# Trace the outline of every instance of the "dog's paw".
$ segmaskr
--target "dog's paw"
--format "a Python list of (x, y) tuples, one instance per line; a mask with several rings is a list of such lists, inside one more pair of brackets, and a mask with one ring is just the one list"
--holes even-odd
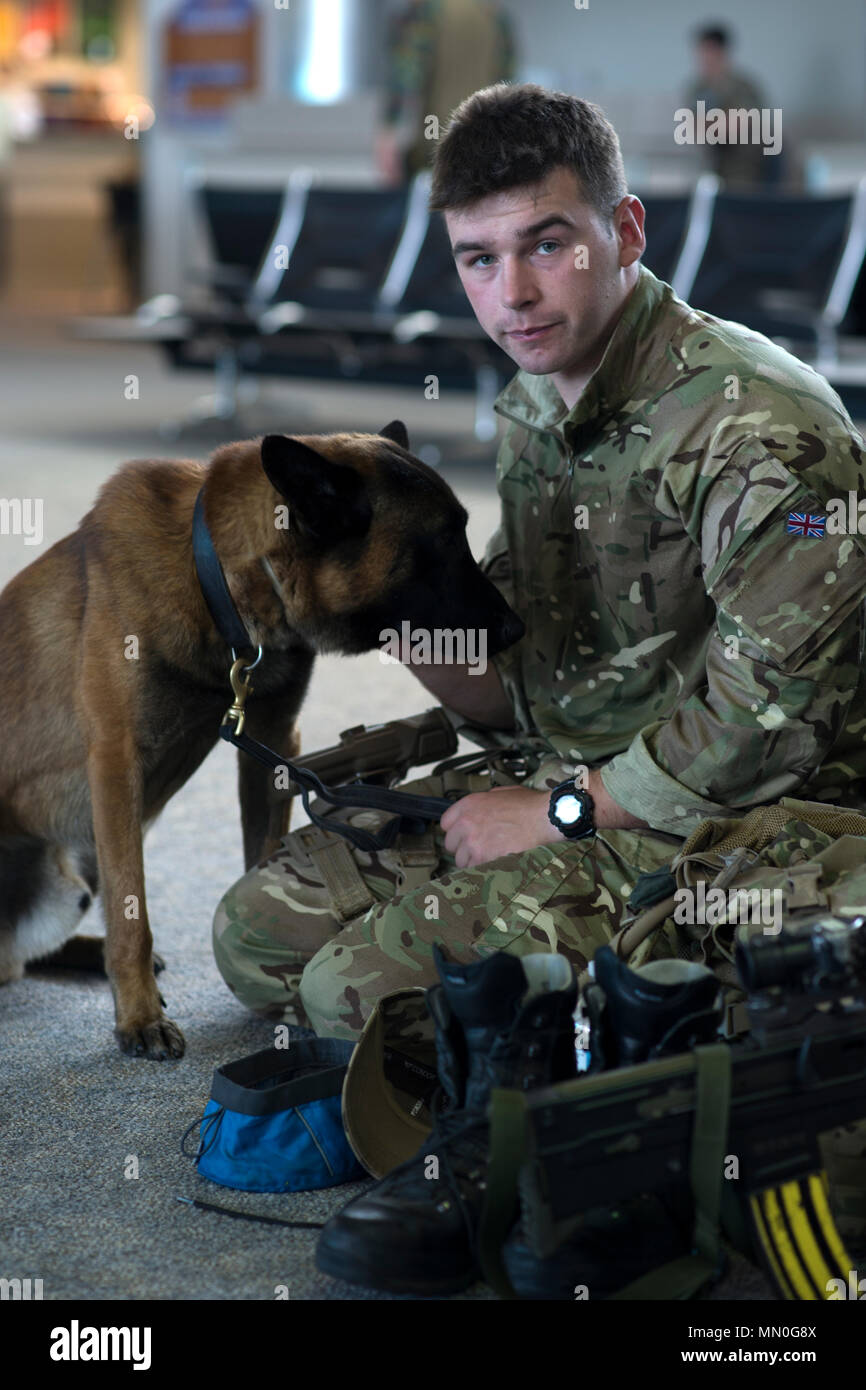
[(152, 1022), (125, 1030), (114, 1029), (120, 1049), (124, 1054), (156, 1060), (177, 1059), (184, 1055), (185, 1041), (182, 1033), (175, 1023), (161, 1016)]

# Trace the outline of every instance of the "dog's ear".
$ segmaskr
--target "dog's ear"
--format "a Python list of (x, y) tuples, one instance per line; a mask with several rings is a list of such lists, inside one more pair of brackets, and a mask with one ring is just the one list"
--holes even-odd
[(378, 432), (381, 437), (388, 439), (409, 452), (409, 442), (407, 430), (403, 422), (399, 420), (393, 420)]
[(261, 455), (264, 472), (273, 486), (290, 503), (290, 524), (323, 548), (367, 533), (372, 517), (372, 508), (364, 480), (353, 468), (336, 463), (297, 440), (283, 435), (268, 435), (262, 440)]

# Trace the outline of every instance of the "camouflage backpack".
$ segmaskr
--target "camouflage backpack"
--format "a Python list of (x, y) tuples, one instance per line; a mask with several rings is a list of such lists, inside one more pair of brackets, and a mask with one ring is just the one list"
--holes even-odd
[[(658, 936), (663, 933), (670, 953), (708, 966), (725, 986), (726, 1032), (730, 1038), (748, 1031), (745, 997), (734, 963), (735, 935), (739, 926), (751, 935), (775, 935), (784, 927), (797, 927), (827, 916), (851, 920), (866, 913), (866, 817), (846, 808), (785, 797), (775, 805), (755, 808), (739, 818), (711, 818), (701, 822), (667, 867), (641, 877), (628, 904), (635, 914), (610, 942), (615, 952), (634, 968), (645, 962), (659, 945)], [(831, 1207), (841, 1236), (855, 1245), (866, 1246), (866, 1120), (827, 1132), (820, 1143), (830, 1186)]]

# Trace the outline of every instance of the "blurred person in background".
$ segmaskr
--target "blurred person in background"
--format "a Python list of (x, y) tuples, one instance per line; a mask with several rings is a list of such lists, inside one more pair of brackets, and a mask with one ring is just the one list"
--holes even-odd
[(34, 139), (41, 132), (43, 121), (39, 100), (30, 88), (16, 73), (11, 63), (0, 61), (0, 289), (4, 285), (7, 275), (9, 235), (9, 205), (8, 178), (15, 142)]
[(0, 161), (10, 153), (12, 142), (33, 140), (43, 131), (44, 119), (40, 100), (32, 85), (10, 61), (0, 61)]
[(515, 75), (515, 55), (512, 24), (501, 6), (493, 0), (412, 0), (405, 10), (392, 21), (387, 48), (387, 94), (383, 128), (377, 140), (377, 161), (382, 178), (395, 185), (429, 166), (435, 139), (425, 137), (425, 117), (435, 115), (443, 129), (451, 113), (469, 93)]
[[(695, 35), (695, 51), (699, 75), (690, 87), (684, 104), (693, 110), (701, 100), (706, 114), (714, 108), (727, 111), (733, 109), (760, 110), (768, 104), (760, 86), (749, 76), (733, 68), (731, 61), (732, 37), (729, 30), (718, 25), (701, 28)], [(722, 178), (727, 186), (753, 187), (777, 181), (780, 172), (779, 161), (782, 156), (765, 157), (760, 144), (725, 143), (700, 145), (707, 168)]]

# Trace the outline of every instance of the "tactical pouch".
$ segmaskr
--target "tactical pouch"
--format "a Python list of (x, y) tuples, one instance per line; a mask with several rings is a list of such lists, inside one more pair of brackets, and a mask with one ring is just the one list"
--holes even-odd
[(194, 1156), (199, 1174), (225, 1187), (254, 1192), (300, 1191), (327, 1187), (366, 1176), (347, 1141), (341, 1118), (341, 1092), (353, 1043), (337, 1039), (291, 1040), (288, 1050), (269, 1048), (216, 1069), (209, 1100), (201, 1121), (195, 1121), (184, 1134), (180, 1147), (185, 1154), (187, 1136), (199, 1124), (199, 1146)]
[[(838, 915), (855, 915), (866, 910), (866, 817), (848, 809), (793, 798), (784, 798), (777, 805), (754, 808), (741, 818), (711, 818), (702, 822), (672, 859), (669, 870), (659, 870), (638, 880), (628, 906), (635, 913), (610, 942), (617, 955), (635, 968), (652, 955), (656, 936), (664, 928), (670, 940), (672, 926), (675, 930), (676, 954), (709, 966), (728, 989), (729, 999), (743, 997), (734, 963), (734, 936), (739, 925), (761, 932), (778, 925), (793, 925), (812, 912), (827, 911)], [(755, 893), (778, 893), (781, 896), (781, 922), (749, 921), (748, 911), (756, 902)], [(713, 912), (699, 913), (685, 910), (690, 901), (708, 903), (710, 889), (728, 890), (728, 901), (724, 908), (713, 902)], [(808, 832), (817, 832), (823, 847), (810, 854), (802, 847)], [(815, 845), (815, 833), (805, 843)]]
[[(638, 912), (610, 942), (617, 955), (635, 968), (652, 955), (658, 934), (663, 930), (681, 958), (707, 964), (725, 986), (726, 1033), (730, 1038), (748, 1030), (745, 998), (734, 963), (734, 939), (739, 925), (752, 934), (776, 929), (776, 923), (744, 921), (742, 910), (731, 912), (735, 900), (746, 905), (745, 894), (780, 893), (782, 927), (794, 926), (823, 913), (849, 919), (866, 913), (866, 817), (847, 808), (784, 797), (777, 805), (754, 808), (741, 818), (709, 818), (700, 824), (672, 860), (670, 867), (639, 878), (628, 906)], [(831, 1207), (841, 1236), (853, 1243), (866, 1243), (866, 1125), (866, 1120), (822, 1134), (820, 1145), (830, 1184)], [(705, 903), (712, 888), (728, 890), (729, 906), (713, 922), (676, 921), (683, 889), (697, 896), (703, 884)]]
[[(333, 914), (342, 923), (349, 922), (369, 909), (378, 900), (365, 882), (351, 845), (329, 828), (335, 821), (333, 809), (314, 799), (311, 807), (322, 816), (322, 825), (302, 826), (296, 833), (315, 865), (329, 894)], [(535, 763), (513, 745), (494, 745), (482, 751), (456, 755), (440, 762), (428, 775), (403, 784), (398, 790), (407, 790), (416, 795), (452, 799), (468, 793), (487, 790), (492, 787), (519, 785)], [(400, 832), (388, 847), (378, 852), (381, 863), (394, 869), (396, 876), (393, 898), (398, 898), (420, 887), (434, 877), (440, 860), (433, 823), (428, 825), (419, 833)], [(466, 726), (460, 725), (460, 733), (468, 733)]]

